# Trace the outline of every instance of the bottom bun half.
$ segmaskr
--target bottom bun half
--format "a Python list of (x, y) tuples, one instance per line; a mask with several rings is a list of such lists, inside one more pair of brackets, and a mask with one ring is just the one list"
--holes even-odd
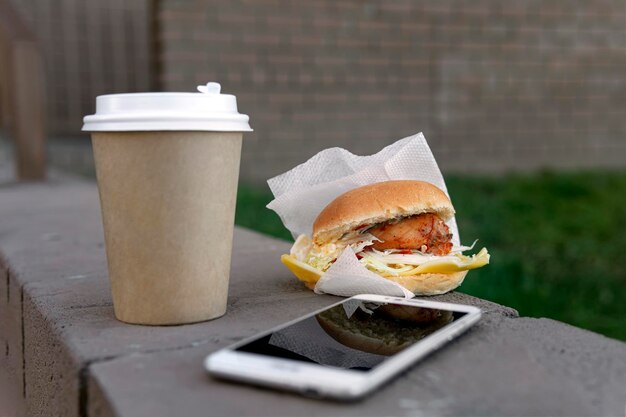
[[(446, 293), (453, 290), (462, 284), (468, 272), (467, 270), (453, 273), (427, 273), (414, 275), (393, 277), (382, 277), (399, 284), (416, 295), (438, 295)], [(308, 282), (304, 282), (305, 286), (313, 291), (317, 283)]]
[(428, 273), (405, 276), (389, 277), (384, 277), (401, 285), (416, 295), (437, 295), (446, 293), (458, 287), (463, 283), (468, 271), (462, 271), (451, 273)]
[[(446, 293), (460, 286), (463, 282), (468, 270), (448, 273), (426, 273), (404, 276), (381, 277), (397, 283), (404, 287), (416, 295), (437, 295)], [(314, 290), (319, 280), (325, 273), (317, 269), (297, 259), (292, 255), (285, 254), (281, 256), (281, 262), (309, 289)], [(488, 262), (488, 253), (487, 255), (487, 264)]]

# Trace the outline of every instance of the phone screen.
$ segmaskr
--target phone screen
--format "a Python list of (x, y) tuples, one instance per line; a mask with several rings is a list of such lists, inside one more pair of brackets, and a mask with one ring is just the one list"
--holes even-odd
[(356, 370), (366, 372), (374, 368), (390, 357), (465, 315), (466, 313), (437, 309), (378, 302), (350, 299), (345, 302), (318, 313), (237, 348), (239, 351), (318, 364), (324, 366)]

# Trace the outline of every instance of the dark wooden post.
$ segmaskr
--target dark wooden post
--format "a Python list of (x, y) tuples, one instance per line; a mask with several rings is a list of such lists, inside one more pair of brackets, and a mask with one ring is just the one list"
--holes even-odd
[(46, 133), (45, 90), (46, 89), (42, 55), (37, 40), (13, 7), (10, 0), (0, 0), (0, 68), (0, 88), (3, 96), (0, 102), (3, 114), (0, 120), (9, 130), (14, 140), (15, 148), (17, 176), (19, 180), (44, 180), (46, 175), (46, 154), (45, 149)]

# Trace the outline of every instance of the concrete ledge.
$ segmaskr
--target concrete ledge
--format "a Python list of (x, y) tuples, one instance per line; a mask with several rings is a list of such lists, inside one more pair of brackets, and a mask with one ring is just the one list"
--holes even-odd
[(310, 400), (271, 391), (214, 381), (205, 375), (201, 365), (203, 356), (232, 342), (336, 301), (336, 297), (314, 295), (294, 280), (277, 259), (290, 247), (287, 243), (241, 229), (236, 229), (228, 314), (218, 320), (186, 326), (147, 327), (124, 324), (114, 319), (109, 289), (96, 185), (77, 181), (58, 181), (45, 184), (30, 184), (0, 188), (0, 339), (3, 353), (17, 373), (31, 415), (96, 416), (137, 416), (204, 415), (209, 408), (213, 415), (258, 415), (260, 409), (272, 415), (398, 415), (433, 414), (563, 415), (572, 414), (601, 415), (623, 413), (626, 378), (626, 344), (550, 320), (518, 318), (515, 310), (459, 293), (445, 294), (434, 299), (477, 305), (486, 312), (484, 319), (466, 336), (424, 362), (367, 401), (349, 406)]
[[(624, 406), (623, 391), (626, 367), (623, 343), (599, 337), (595, 334), (566, 326), (553, 320), (503, 317), (491, 314), (467, 334), (407, 372), (404, 376), (362, 402), (347, 405), (306, 399), (294, 395), (213, 380), (206, 375), (200, 365), (206, 354), (223, 346), (226, 341), (210, 341), (202, 345), (183, 350), (164, 351), (147, 355), (138, 354), (96, 364), (90, 370), (89, 389), (97, 407), (88, 411), (95, 416), (164, 416), (171, 415), (200, 416), (210, 407), (212, 415), (239, 416), (258, 416), (261, 409), (264, 414), (275, 416), (311, 415), (322, 416), (497, 415), (527, 416), (542, 415), (616, 415)], [(101, 398), (106, 391), (106, 401)]]

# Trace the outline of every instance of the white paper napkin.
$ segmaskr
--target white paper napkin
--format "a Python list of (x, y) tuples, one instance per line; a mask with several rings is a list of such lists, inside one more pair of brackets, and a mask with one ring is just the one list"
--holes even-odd
[[(400, 140), (369, 156), (357, 156), (342, 148), (331, 148), (321, 151), (306, 162), (284, 173), (267, 181), (275, 198), (266, 206), (278, 214), (286, 228), (296, 237), (302, 233), (311, 236), (313, 223), (323, 208), (342, 193), (361, 186), (384, 181), (406, 179), (430, 182), (448, 194), (444, 179), (422, 132)], [(367, 269), (359, 261), (349, 246), (316, 284), (315, 292), (346, 296), (368, 293), (393, 296), (413, 297), (415, 295), (398, 284), (383, 278)], [(453, 236), (452, 242), (456, 246), (460, 244), (457, 222), (452, 218), (447, 223)]]

